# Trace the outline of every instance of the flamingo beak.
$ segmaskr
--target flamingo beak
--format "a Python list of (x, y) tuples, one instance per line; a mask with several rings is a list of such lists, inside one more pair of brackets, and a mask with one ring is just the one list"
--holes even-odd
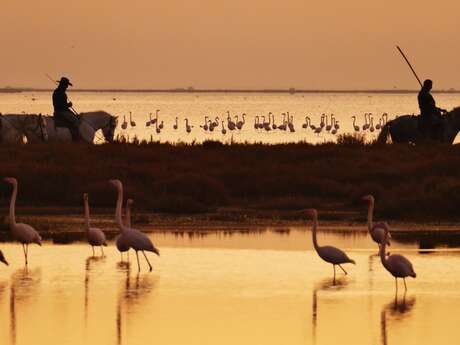
[(9, 264), (5, 258), (3, 257), (1, 257), (0, 260), (0, 262), (4, 263), (5, 265), (9, 266)]

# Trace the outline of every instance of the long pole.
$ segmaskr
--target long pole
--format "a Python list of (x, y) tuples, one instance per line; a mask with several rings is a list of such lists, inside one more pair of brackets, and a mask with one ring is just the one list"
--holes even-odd
[(411, 64), (404, 53), (399, 46), (396, 46), (397, 49), (405, 60), (410, 68), (415, 77), (419, 83), (422, 88), (422, 83), (415, 71)]

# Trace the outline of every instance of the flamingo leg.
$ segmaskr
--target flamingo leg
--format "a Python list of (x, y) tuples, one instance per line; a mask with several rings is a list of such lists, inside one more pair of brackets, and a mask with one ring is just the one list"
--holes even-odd
[(123, 261), (123, 256), (121, 251), (120, 254), (120, 258), (121, 256), (120, 260)]
[(138, 272), (140, 272), (140, 266), (139, 262), (138, 251), (136, 251), (137, 262), (138, 266)]
[(24, 243), (22, 243), (23, 251), (25, 259), (25, 263), (27, 267), (28, 262), (27, 258), (27, 254)]
[(404, 277), (403, 279), (405, 288), (405, 292), (407, 292), (407, 287), (406, 282)]
[(347, 273), (343, 267), (339, 264), (337, 265), (341, 268), (345, 275), (347, 275)]
[(396, 291), (396, 295), (398, 291), (397, 279), (395, 276), (395, 281)]
[(28, 244), (25, 245), (26, 260), (26, 264), (28, 264)]
[(94, 246), (92, 246), (92, 248), (93, 258), (95, 255)]
[(103, 246), (100, 246), (102, 255), (104, 258), (105, 254), (104, 256)]
[(333, 276), (333, 284), (335, 284), (336, 278), (336, 274), (335, 263), (333, 266), (334, 275)]
[(148, 259), (144, 251), (142, 251), (143, 254), (149, 266), (150, 270), (151, 272), (153, 268)]

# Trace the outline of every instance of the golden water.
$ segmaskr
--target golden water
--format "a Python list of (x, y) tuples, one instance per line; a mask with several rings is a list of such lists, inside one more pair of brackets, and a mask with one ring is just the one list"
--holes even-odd
[(408, 291), (405, 296), (402, 281), (396, 303), (394, 280), (383, 268), (378, 257), (374, 256), (376, 249), (365, 233), (342, 234), (319, 233), (319, 243), (336, 245), (346, 250), (356, 261), (356, 266), (346, 265), (348, 276), (337, 270), (338, 279), (335, 286), (332, 281), (332, 266), (321, 261), (311, 247), (310, 232), (293, 230), (287, 233), (272, 232), (223, 234), (218, 233), (196, 236), (165, 234), (153, 234), (152, 238), (161, 251), (161, 257), (149, 255), (154, 266), (153, 273), (145, 272), (146, 264), (141, 260), (143, 272), (138, 275), (135, 257), (131, 252), (131, 265), (120, 264), (120, 256), (112, 244), (106, 249), (106, 258), (91, 257), (91, 248), (83, 243), (64, 245), (47, 244), (30, 247), (30, 268), (24, 270), (21, 246), (14, 243), (1, 243), (1, 247), (11, 266), (0, 266), (0, 345), (45, 344), (126, 344), (338, 344), (441, 344), (454, 343), (458, 327), (457, 311), (460, 307), (460, 252), (439, 248), (428, 254), (420, 253), (414, 243), (394, 242), (390, 251), (404, 254), (414, 263), (417, 279), (408, 279)]

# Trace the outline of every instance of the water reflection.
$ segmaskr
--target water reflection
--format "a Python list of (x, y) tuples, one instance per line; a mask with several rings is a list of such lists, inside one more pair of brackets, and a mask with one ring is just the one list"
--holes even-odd
[(87, 325), (88, 313), (89, 295), (90, 278), (92, 273), (92, 272), (96, 266), (100, 265), (106, 261), (106, 257), (104, 256), (91, 256), (86, 258), (85, 263), (85, 268), (84, 291), (84, 315), (85, 325)]
[(16, 344), (17, 328), (18, 322), (17, 318), (18, 314), (18, 310), (20, 310), (29, 303), (31, 298), (36, 294), (36, 291), (41, 280), (41, 271), (39, 268), (31, 270), (26, 267), (14, 272), (11, 277), (10, 294), (10, 303), (9, 307), (10, 315), (10, 336), (11, 344)]
[(388, 345), (388, 331), (391, 330), (392, 324), (401, 322), (407, 319), (411, 315), (410, 311), (412, 310), (415, 305), (416, 298), (413, 296), (406, 298), (406, 292), (398, 302), (398, 298), (396, 294), (393, 301), (383, 306), (380, 317), (381, 335), (381, 341), (383, 345)]
[(316, 339), (317, 331), (319, 302), (318, 299), (318, 292), (325, 291), (337, 291), (344, 290), (348, 286), (350, 281), (345, 276), (340, 278), (332, 279), (327, 278), (320, 281), (314, 285), (312, 293), (312, 338), (313, 344), (316, 344)]
[(122, 330), (128, 322), (128, 316), (135, 314), (130, 309), (137, 305), (141, 305), (145, 303), (151, 303), (149, 296), (154, 289), (158, 282), (158, 278), (149, 273), (145, 274), (140, 274), (137, 270), (134, 278), (131, 274), (131, 263), (127, 262), (117, 262), (117, 271), (124, 277), (118, 294), (116, 310), (116, 335), (117, 345), (123, 344), (123, 335), (127, 332)]

